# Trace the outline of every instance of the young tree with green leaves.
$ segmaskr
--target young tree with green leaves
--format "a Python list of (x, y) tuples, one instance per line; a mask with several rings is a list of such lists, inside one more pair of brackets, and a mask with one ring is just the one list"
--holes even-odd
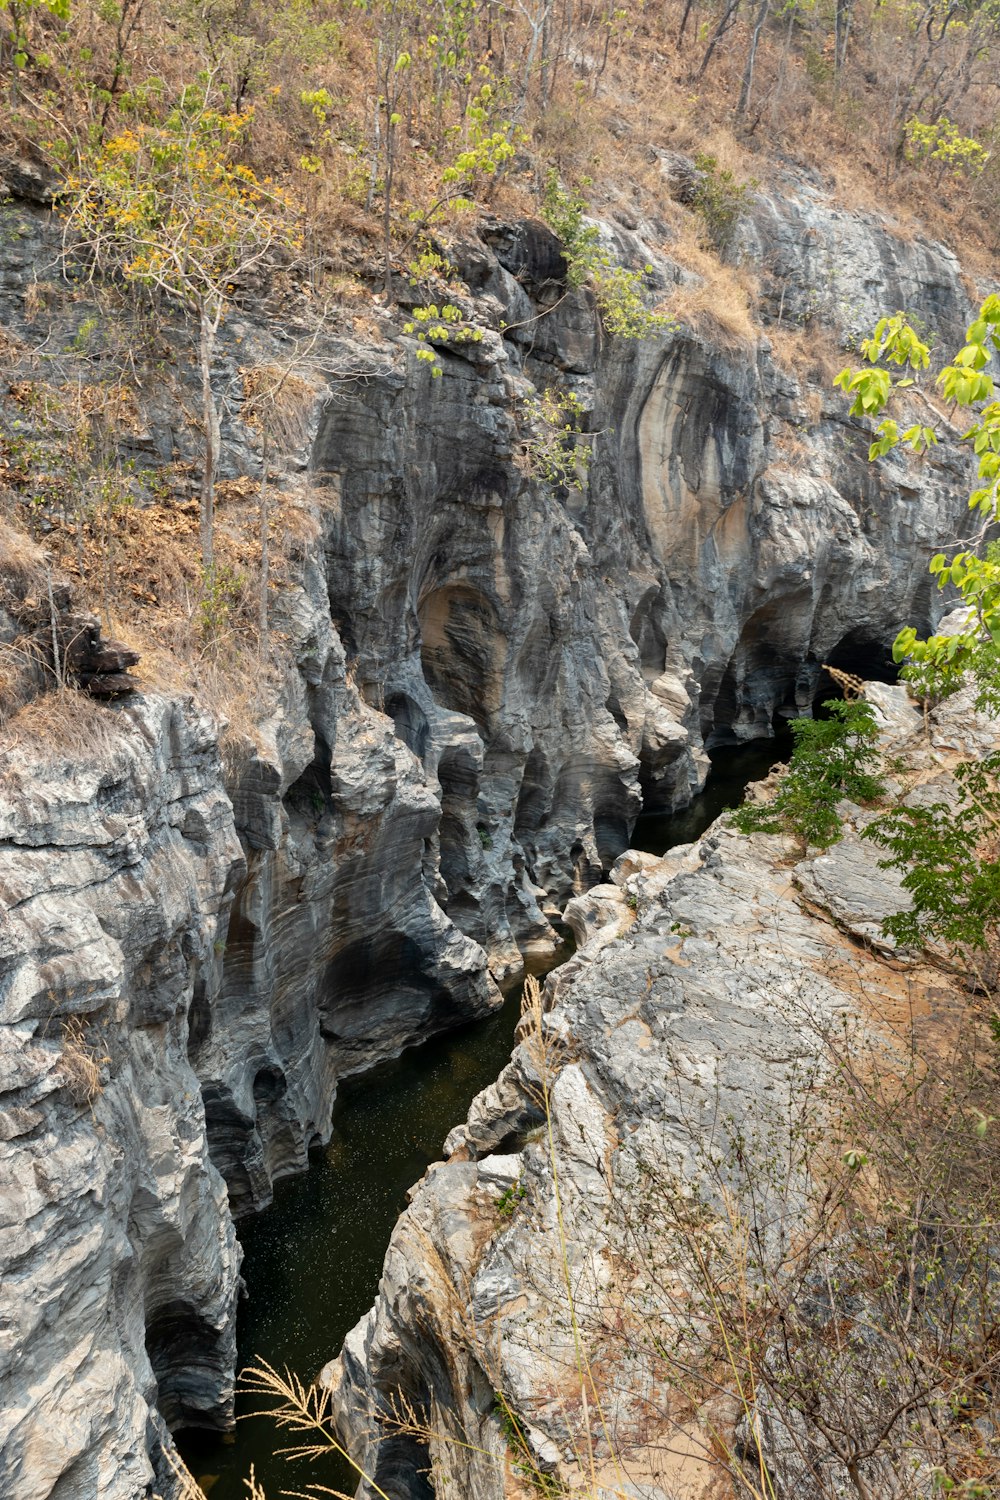
[(220, 110), (211, 103), (209, 85), (187, 87), (174, 107), (159, 123), (128, 126), (81, 157), (64, 182), (61, 199), (66, 223), (67, 251), (88, 256), (92, 273), (116, 277), (132, 288), (163, 294), (198, 321), (204, 454), (201, 490), (201, 558), (208, 582), (213, 566), (214, 489), (220, 449), (220, 415), (211, 383), (218, 333), (237, 286), (279, 248), (296, 248), (299, 243), (294, 207), (286, 193), (239, 161), (239, 149), (253, 114)]
[[(977, 709), (1000, 716), (1000, 548), (984, 545), (986, 533), (1000, 514), (1000, 406), (993, 374), (1000, 360), (1000, 296), (991, 295), (967, 329), (965, 342), (936, 378), (943, 396), (971, 418), (962, 440), (972, 448), (979, 482), (969, 497), (970, 508), (984, 519), (971, 546), (949, 558), (936, 554), (929, 566), (940, 587), (956, 587), (968, 614), (962, 629), (921, 639), (911, 625), (899, 632), (892, 650), (905, 678), (926, 702), (955, 692), (968, 677), (975, 684)], [(901, 941), (913, 943), (932, 937), (962, 952), (976, 977), (982, 979), (981, 955), (995, 945), (1000, 925), (1000, 750), (956, 768), (957, 805), (899, 806), (873, 822), (864, 834), (889, 852), (883, 865), (905, 871), (902, 883), (912, 898), (912, 910), (890, 918), (885, 928)], [(898, 392), (911, 388), (930, 364), (930, 351), (902, 313), (882, 319), (861, 348), (867, 362), (860, 370), (844, 369), (835, 382), (853, 398), (851, 413), (877, 422), (868, 457), (874, 461), (901, 443), (921, 454), (938, 441), (934, 428), (917, 421), (901, 431), (895, 418), (883, 414)]]
[[(593, 294), (605, 331), (627, 338), (643, 338), (670, 331), (675, 325), (669, 315), (647, 305), (643, 272), (617, 264), (602, 244), (600, 229), (586, 218), (587, 204), (581, 193), (563, 187), (555, 170), (548, 173), (542, 206), (543, 218), (561, 241), (567, 266), (567, 280), (572, 287), (588, 287)], [(648, 274), (653, 268), (647, 265), (643, 270)]]
[(864, 699), (830, 700), (823, 705), (827, 718), (801, 718), (791, 722), (795, 745), (789, 768), (782, 777), (776, 797), (768, 803), (745, 802), (734, 814), (734, 823), (742, 832), (792, 833), (807, 845), (828, 846), (838, 835), (841, 826), (835, 807), (842, 798), (868, 803), (880, 797), (885, 787), (877, 774), (878, 754), (878, 729), (873, 710)]
[[(966, 333), (966, 342), (940, 373), (936, 381), (945, 399), (972, 417), (962, 440), (973, 448), (980, 483), (971, 493), (968, 507), (985, 518), (972, 549), (959, 552), (949, 560), (939, 553), (929, 564), (940, 589), (954, 584), (971, 613), (967, 627), (957, 634), (933, 635), (923, 642), (911, 626), (901, 631), (894, 645), (895, 661), (914, 666), (943, 675), (956, 687), (962, 670), (975, 667), (1000, 644), (1000, 561), (988, 552), (980, 556), (974, 548), (983, 544), (986, 530), (997, 520), (1000, 507), (1000, 406), (992, 370), (1000, 360), (1000, 295), (988, 296)], [(867, 364), (859, 370), (844, 369), (834, 383), (852, 397), (851, 414), (879, 420), (869, 454), (871, 460), (885, 455), (901, 442), (920, 455), (939, 440), (933, 427), (917, 421), (901, 432), (897, 420), (883, 414), (895, 393), (909, 388), (930, 363), (930, 350), (901, 313), (881, 319), (872, 336), (861, 344)]]
[[(6, 47), (9, 51), (11, 64), (13, 68), (12, 81), (15, 88), (18, 73), (28, 66), (32, 54), (31, 21), (36, 12), (43, 10), (59, 20), (67, 21), (70, 13), (70, 0), (0, 0), (0, 14), (7, 23)], [(0, 50), (0, 64), (3, 60), (3, 50)]]

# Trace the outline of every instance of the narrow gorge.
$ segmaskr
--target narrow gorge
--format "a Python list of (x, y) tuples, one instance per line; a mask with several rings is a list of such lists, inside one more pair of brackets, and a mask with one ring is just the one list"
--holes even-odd
[[(245, 372), (298, 360), (298, 408), (269, 461), (280, 477), (283, 574), (269, 622), (282, 669), (261, 675), (246, 703), (217, 710), (198, 690), (148, 682), (128, 646), (106, 640), (44, 548), (0, 529), (0, 646), (70, 660), (84, 628), (97, 672), (135, 671), (138, 687), (41, 732), (28, 704), (0, 740), (0, 1332), (0, 1491), (7, 1500), (123, 1500), (179, 1494), (171, 1434), (233, 1425), (241, 1227), (337, 1133), (337, 1092), (417, 1044), (495, 1013), (526, 972), (550, 968), (572, 927), (582, 950), (549, 981), (549, 1028), (567, 1047), (551, 1084), (568, 1201), (591, 1208), (594, 1237), (579, 1246), (581, 1284), (602, 1288), (601, 1174), (593, 1165), (669, 1110), (658, 1029), (678, 1010), (678, 967), (701, 997), (674, 1059), (690, 1118), (755, 1091), (771, 1057), (809, 1054), (791, 1012), (781, 1017), (759, 999), (791, 992), (789, 973), (853, 964), (847, 933), (876, 924), (877, 873), (838, 875), (818, 857), (795, 871), (817, 910), (836, 910), (840, 928), (801, 910), (767, 852), (717, 828), (673, 863), (627, 853), (639, 815), (683, 810), (704, 786), (711, 751), (767, 739), (824, 694), (824, 663), (866, 678), (891, 678), (891, 641), (905, 622), (932, 629), (945, 606), (927, 562), (966, 526), (965, 472), (957, 443), (867, 466), (865, 433), (830, 380), (882, 312), (905, 308), (951, 347), (973, 314), (968, 282), (952, 252), (875, 214), (837, 207), (817, 175), (791, 169), (747, 201), (730, 255), (758, 266), (760, 330), (747, 339), (711, 316), (635, 341), (603, 333), (592, 291), (571, 284), (561, 244), (539, 219), (487, 219), (448, 247), (478, 339), (441, 347), (437, 379), (392, 310), (335, 306), (318, 325), (305, 298), (242, 297), (219, 333), (220, 520), (260, 468)], [(560, 1385), (565, 1329), (549, 1348), (536, 1304), (510, 1312), (493, 1371), (474, 1364), (461, 1320), (499, 1327), (526, 1267), (549, 1283), (554, 1205), (543, 1188), (531, 1054), (523, 1033), (514, 1060), (462, 1120), (449, 1117), (448, 1164), (430, 1168), (393, 1238), (372, 1307), (326, 1374), (355, 1453), (394, 1498), (423, 1495), (425, 1446), (398, 1439), (369, 1454), (365, 1422), (395, 1388), (496, 1459), (504, 1446), (493, 1403), (501, 1375), (541, 1460), (555, 1470), (568, 1440)], [(38, 303), (28, 292), (60, 262), (62, 228), (29, 161), (1, 160), (0, 333), (10, 351), (57, 350), (60, 389), (85, 380), (91, 293), (83, 278)], [(127, 459), (149, 472), (198, 463), (197, 382), (179, 322), (168, 318), (127, 439)], [(576, 488), (545, 483), (524, 459), (533, 392), (555, 384), (578, 398), (594, 451)], [(607, 253), (644, 272), (650, 296), (691, 285), (660, 222), (601, 222)], [(439, 1495), (500, 1500), (502, 1467), (443, 1444), (433, 1455)], [(498, 1238), (485, 1232), (490, 1205), (525, 1180), (529, 1198)], [(44, 403), (21, 396), (16, 437), (45, 454)], [(655, 164), (665, 201), (687, 189), (692, 164), (664, 150)], [(662, 1500), (669, 1480), (651, 1471), (627, 1487), (605, 1472), (599, 1492)], [(914, 733), (901, 689), (880, 696), (886, 735)], [(853, 1000), (842, 977), (816, 980), (827, 1019)], [(613, 1419), (631, 1443), (647, 1418), (622, 1395)], [(435, 1266), (469, 1292), (466, 1305), (447, 1300)], [(808, 330), (788, 361), (787, 330)]]

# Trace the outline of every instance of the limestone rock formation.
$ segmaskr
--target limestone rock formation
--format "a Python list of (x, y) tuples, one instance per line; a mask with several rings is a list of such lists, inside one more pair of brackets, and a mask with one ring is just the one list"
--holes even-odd
[[(610, 883), (571, 904), (582, 947), (547, 983), (543, 1012), (525, 1019), (509, 1067), (473, 1102), (467, 1123), (450, 1134), (442, 1160), (418, 1184), (391, 1240), (376, 1302), (323, 1374), (354, 1457), (391, 1494), (408, 1494), (416, 1470), (432, 1462), (438, 1491), (495, 1500), (521, 1493), (518, 1465), (598, 1496), (636, 1495), (651, 1500), (703, 1495), (714, 1425), (727, 1422), (731, 1440), (741, 1409), (692, 1411), (677, 1392), (676, 1367), (660, 1355), (679, 1305), (666, 1294), (679, 1263), (662, 1263), (660, 1194), (699, 1191), (718, 1213), (741, 1188), (731, 1151), (780, 1161), (776, 1176), (755, 1179), (776, 1232), (789, 1232), (798, 1200), (783, 1156), (805, 1097), (821, 1095), (838, 1044), (888, 1058), (896, 1045), (905, 1051), (914, 1014), (945, 1012), (957, 991), (948, 975), (913, 958), (888, 964), (853, 916), (861, 879), (887, 887), (876, 849), (855, 839), (847, 806), (846, 838), (822, 857), (794, 862), (794, 846), (784, 838), (739, 835), (718, 821), (701, 840), (657, 860), (628, 854)], [(401, 1397), (427, 1416), (434, 1435), (405, 1464), (391, 1419)], [(900, 688), (877, 693), (893, 750), (904, 733), (917, 745), (922, 723)], [(944, 718), (934, 743), (939, 747), (975, 719), (966, 700)], [(587, 1352), (590, 1411), (582, 1411), (578, 1337)], [(930, 1472), (914, 1478), (914, 1494), (931, 1494)], [(814, 1493), (802, 1476), (781, 1495)], [(777, 1453), (780, 1473), (795, 1471), (794, 1455)], [(907, 898), (898, 889), (882, 902), (897, 911)]]
[[(852, 667), (882, 651), (905, 619), (924, 624), (935, 608), (925, 564), (965, 508), (946, 447), (918, 468), (895, 457), (870, 472), (854, 455), (858, 435), (823, 382), (782, 368), (767, 340), (745, 347), (711, 330), (681, 328), (638, 346), (603, 338), (590, 293), (566, 288), (562, 250), (544, 225), (496, 223), (456, 252), (483, 341), (440, 350), (443, 377), (435, 381), (386, 311), (360, 336), (347, 316), (315, 339), (311, 380), (316, 394), (301, 443), (281, 459), (308, 523), (273, 619), (292, 665), (224, 777), (214, 727), (189, 701), (144, 694), (94, 712), (95, 738), (48, 754), (15, 743), (0, 763), (0, 935), (5, 1107), (0, 1167), (15, 1184), (0, 1262), (4, 1299), (0, 1488), (14, 1500), (132, 1500), (147, 1482), (150, 1401), (170, 1423), (228, 1421), (238, 1254), (230, 1216), (267, 1203), (275, 1177), (304, 1167), (310, 1143), (327, 1137), (337, 1079), (498, 1002), (497, 984), (557, 947), (562, 910), (614, 867), (641, 806), (682, 806), (705, 778), (705, 745), (770, 733), (773, 715), (809, 706), (823, 660)], [(871, 254), (864, 309), (903, 305), (937, 323), (963, 317), (964, 295), (955, 260), (938, 246), (908, 245), (875, 219), (837, 217), (816, 193), (791, 189), (757, 204), (743, 230), (748, 253), (773, 240), (783, 256), (765, 306), (776, 327), (811, 318), (833, 338), (856, 322), (839, 294)], [(29, 167), (6, 164), (0, 322), (16, 348), (50, 337), (72, 367), (74, 340), (90, 310), (84, 288), (26, 313), (28, 288), (58, 262), (60, 238)], [(260, 458), (243, 419), (242, 366), (283, 358), (309, 312), (237, 307), (218, 342), (224, 479), (256, 474)], [(533, 387), (551, 382), (578, 393), (596, 440), (588, 481), (578, 492), (555, 492), (525, 471)], [(194, 375), (184, 328), (165, 322), (169, 378), (151, 380), (123, 460), (196, 466), (199, 440), (182, 415)], [(656, 225), (602, 233), (665, 293), (686, 276), (658, 249)], [(504, 1107), (479, 1106), (481, 1138), (499, 1146), (524, 1122), (517, 1071), (499, 1085)], [(99, 690), (128, 686), (129, 651), (93, 638), (80, 674)], [(716, 890), (708, 856), (687, 874), (727, 920), (753, 880)], [(502, 1151), (492, 1167), (462, 1163), (471, 1191), (493, 1195), (511, 1168)], [(0, 645), (13, 645), (25, 626), (7, 595), (0, 597)], [(673, 995), (676, 975), (648, 930), (649, 960)], [(46, 442), (36, 415), (19, 414), (26, 440)], [(565, 1084), (583, 1110), (597, 1109), (575, 1074)], [(578, 901), (567, 916), (581, 933), (592, 919)], [(596, 1020), (603, 1002), (579, 989), (579, 1004)], [(814, 309), (803, 290), (818, 277), (826, 293)], [(37, 595), (39, 639), (52, 608)]]
[(0, 1487), (10, 1497), (107, 1495), (132, 1500), (152, 1477), (147, 1453), (150, 1404), (155, 1400), (168, 1421), (224, 1422), (232, 1408), (235, 1310), (240, 1255), (219, 1174), (208, 1159), (199, 1081), (188, 1060), (188, 1015), (195, 976), (211, 976), (244, 860), (220, 779), (214, 726), (190, 705), (148, 698), (108, 716), (93, 742), (46, 750), (28, 744), (5, 751), (0, 779), (0, 997), (4, 1150)]

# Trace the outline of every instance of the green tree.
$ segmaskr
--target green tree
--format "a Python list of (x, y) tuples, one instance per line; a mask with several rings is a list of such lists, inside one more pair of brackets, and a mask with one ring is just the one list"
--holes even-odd
[[(587, 286), (593, 293), (606, 332), (630, 338), (641, 338), (670, 330), (674, 325), (668, 315), (647, 305), (644, 293), (643, 273), (615, 263), (602, 246), (599, 227), (586, 219), (587, 202), (581, 194), (562, 187), (556, 171), (548, 174), (542, 205), (543, 218), (562, 242), (571, 286)], [(647, 265), (646, 274), (653, 269)]]
[[(983, 707), (1000, 707), (1000, 695), (995, 689), (994, 652), (1000, 645), (1000, 559), (984, 547), (986, 529), (997, 519), (1000, 502), (1000, 407), (991, 370), (1000, 354), (1000, 296), (992, 295), (983, 302), (978, 316), (966, 330), (966, 341), (936, 378), (945, 399), (972, 415), (962, 440), (973, 449), (980, 483), (971, 491), (968, 507), (985, 518), (973, 548), (956, 553), (949, 561), (942, 553), (931, 559), (930, 568), (941, 589), (953, 584), (970, 612), (966, 628), (956, 634), (934, 635), (921, 641), (912, 627), (902, 629), (894, 645), (894, 660), (904, 664), (904, 677), (914, 666), (949, 688), (959, 685), (961, 671), (971, 669), (982, 676)], [(869, 452), (870, 461), (885, 455), (901, 442), (920, 455), (939, 440), (933, 427), (916, 421), (901, 431), (895, 418), (882, 415), (895, 393), (909, 388), (929, 365), (931, 352), (901, 312), (882, 319), (861, 348), (867, 362), (860, 370), (844, 369), (834, 382), (852, 398), (851, 414), (878, 420)]]
[[(969, 678), (975, 683), (978, 709), (1000, 714), (1000, 548), (985, 545), (985, 533), (996, 520), (1000, 506), (1000, 407), (993, 376), (1000, 354), (1000, 296), (988, 296), (966, 332), (966, 341), (936, 378), (944, 397), (972, 417), (962, 440), (972, 447), (979, 481), (969, 497), (969, 507), (984, 519), (972, 547), (948, 558), (938, 553), (929, 565), (940, 586), (957, 588), (967, 612), (965, 626), (956, 632), (920, 638), (912, 626), (899, 631), (893, 655), (916, 692), (927, 701), (947, 696)], [(890, 918), (885, 928), (900, 940), (915, 943), (931, 936), (961, 951), (973, 973), (982, 978), (981, 955), (995, 944), (1000, 922), (1000, 751), (957, 766), (957, 806), (897, 807), (873, 822), (864, 834), (889, 852), (883, 865), (905, 871), (902, 885), (911, 894), (912, 910)], [(929, 367), (930, 351), (902, 313), (882, 319), (862, 348), (867, 364), (860, 370), (844, 369), (835, 382), (853, 398), (852, 414), (878, 420), (868, 456), (877, 460), (902, 442), (919, 454), (938, 441), (934, 428), (918, 422), (901, 431), (895, 418), (882, 413)]]
[(827, 846), (837, 837), (840, 825), (835, 806), (843, 798), (869, 803), (883, 794), (883, 784), (876, 774), (878, 729), (871, 706), (863, 699), (848, 700), (828, 700), (823, 706), (829, 716), (821, 719), (801, 718), (791, 723), (796, 745), (788, 769), (782, 777), (776, 796), (769, 803), (744, 803), (734, 815), (735, 825), (742, 831), (790, 832), (808, 844)]
[(125, 128), (82, 157), (64, 183), (62, 198), (70, 247), (87, 255), (93, 272), (120, 277), (130, 286), (163, 293), (198, 321), (204, 456), (201, 490), (201, 546), (203, 567), (209, 575), (213, 565), (214, 489), (220, 449), (220, 417), (211, 381), (218, 333), (236, 288), (279, 247), (294, 248), (299, 244), (291, 201), (281, 189), (240, 162), (237, 154), (253, 112), (221, 111), (210, 104), (207, 87), (191, 87), (160, 123)]
[(68, 20), (70, 12), (70, 0), (0, 0), (0, 16), (5, 17), (8, 27), (6, 40), (14, 73), (15, 87), (17, 72), (27, 66), (31, 57), (31, 19), (37, 11), (44, 10), (60, 20)]

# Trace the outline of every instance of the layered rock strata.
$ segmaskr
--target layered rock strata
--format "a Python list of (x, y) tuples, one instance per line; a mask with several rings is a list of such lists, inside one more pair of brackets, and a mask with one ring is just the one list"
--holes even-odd
[[(525, 1018), (510, 1064), (446, 1141), (445, 1156), (418, 1184), (389, 1244), (377, 1301), (322, 1374), (357, 1462), (393, 1497), (421, 1494), (419, 1472), (431, 1466), (436, 1491), (496, 1500), (523, 1494), (526, 1474), (562, 1493), (693, 1500), (711, 1489), (713, 1438), (728, 1423), (728, 1443), (738, 1447), (739, 1402), (711, 1402), (696, 1412), (677, 1370), (696, 1359), (691, 1344), (671, 1359), (666, 1350), (679, 1319), (681, 1264), (661, 1195), (697, 1193), (706, 1210), (732, 1222), (752, 1181), (756, 1211), (776, 1235), (792, 1235), (802, 1200), (794, 1168), (796, 1131), (820, 1118), (833, 1059), (846, 1048), (886, 1068), (963, 1007), (962, 993), (948, 973), (914, 958), (887, 960), (877, 923), (908, 901), (892, 873), (877, 869), (878, 850), (856, 836), (871, 814), (844, 803), (844, 838), (827, 852), (802, 859), (789, 839), (739, 835), (720, 819), (699, 842), (659, 858), (629, 853), (617, 865), (611, 881), (572, 901), (566, 913), (582, 946), (547, 982), (543, 1009)], [(954, 706), (924, 743), (920, 716), (900, 689), (872, 687), (888, 749), (905, 751), (924, 784), (908, 795), (939, 794), (958, 749), (973, 754), (997, 738), (998, 726), (977, 721), (967, 700)], [(429, 1429), (416, 1453), (394, 1438), (400, 1411), (421, 1413)], [(913, 1494), (932, 1493), (933, 1475), (913, 1473)], [(816, 1493), (802, 1474), (782, 1495)], [(782, 1473), (791, 1455), (769, 1449), (766, 1460)]]
[(0, 1488), (10, 1497), (138, 1496), (150, 1482), (150, 1410), (154, 1399), (168, 1422), (225, 1422), (232, 1410), (239, 1253), (222, 1179), (208, 1157), (200, 1082), (188, 1059), (188, 1020), (195, 976), (216, 980), (229, 910), (245, 865), (220, 777), (214, 725), (190, 705), (149, 698), (94, 724), (94, 743), (10, 749), (3, 756), (0, 802), (0, 987), (3, 1159), (0, 1408)]
[[(308, 1145), (327, 1139), (337, 1079), (437, 1030), (484, 1013), (500, 1001), (481, 950), (454, 927), (433, 897), (434, 871), (425, 863), (440, 813), (410, 752), (345, 684), (342, 655), (326, 611), (311, 611), (307, 586), (286, 602), (285, 624), (310, 665), (290, 684), (242, 767), (237, 793), (226, 793), (215, 723), (188, 701), (141, 694), (116, 710), (40, 700), (32, 721), (37, 740), (17, 739), (0, 761), (0, 993), (4, 1210), (0, 1486), (9, 1497), (134, 1497), (146, 1491), (158, 1412), (170, 1426), (231, 1424), (239, 1257), (229, 1204), (235, 1213), (267, 1202), (274, 1178), (305, 1167)], [(316, 675), (311, 704), (305, 698), (307, 673)]]
[[(150, 695), (98, 718), (97, 740), (46, 752), (14, 745), (0, 767), (5, 1139), (0, 1160), (17, 1183), (0, 1268), (11, 1305), (4, 1357), (3, 1487), (13, 1500), (133, 1500), (148, 1479), (146, 1420), (154, 1399), (171, 1423), (229, 1420), (237, 1254), (224, 1194), (238, 1213), (267, 1203), (275, 1176), (304, 1167), (310, 1143), (327, 1138), (336, 1080), (440, 1028), (490, 1009), (527, 954), (553, 952), (563, 905), (603, 877), (624, 849), (640, 805), (681, 806), (705, 777), (705, 744), (770, 732), (772, 715), (808, 706), (824, 659), (847, 665), (884, 648), (901, 622), (931, 614), (926, 562), (964, 509), (946, 448), (917, 468), (894, 458), (869, 471), (822, 371), (790, 374), (769, 345), (681, 327), (637, 346), (603, 338), (590, 294), (567, 288), (561, 249), (543, 225), (495, 225), (454, 253), (471, 290), (465, 304), (483, 339), (440, 350), (442, 378), (434, 381), (388, 312), (356, 334), (349, 310), (314, 339), (301, 441), (283, 456), (283, 479), (305, 519), (291, 582), (273, 607), (288, 666), (224, 777), (213, 728), (189, 702)], [(836, 215), (818, 191), (790, 188), (758, 202), (743, 229), (748, 254), (780, 247), (764, 310), (775, 326), (855, 327), (855, 267), (872, 257), (863, 314), (905, 304), (947, 334), (966, 314), (958, 266), (941, 247), (904, 242), (871, 217)], [(0, 318), (15, 350), (51, 340), (74, 379), (74, 341), (91, 310), (82, 289), (28, 310), (31, 283), (57, 273), (60, 235), (42, 207), (5, 203)], [(257, 474), (260, 456), (242, 416), (245, 365), (287, 360), (294, 338), (315, 334), (307, 306), (234, 310), (219, 345), (225, 478)], [(148, 467), (198, 465), (198, 440), (183, 415), (193, 379), (187, 330), (166, 320), (170, 378), (152, 377), (120, 458)], [(531, 392), (550, 383), (578, 394), (595, 437), (589, 476), (579, 489), (556, 492), (530, 475)], [(652, 267), (650, 292), (662, 296), (691, 278), (670, 260), (662, 225), (604, 231), (615, 251)], [(126, 677), (129, 654), (116, 648), (84, 664), (96, 684)], [(25, 600), (0, 597), (0, 645), (17, 644)], [(827, 246), (821, 306), (808, 301), (819, 242)], [(18, 410), (19, 436), (45, 447), (36, 412)], [(32, 200), (29, 179), (7, 173), (11, 191)]]

